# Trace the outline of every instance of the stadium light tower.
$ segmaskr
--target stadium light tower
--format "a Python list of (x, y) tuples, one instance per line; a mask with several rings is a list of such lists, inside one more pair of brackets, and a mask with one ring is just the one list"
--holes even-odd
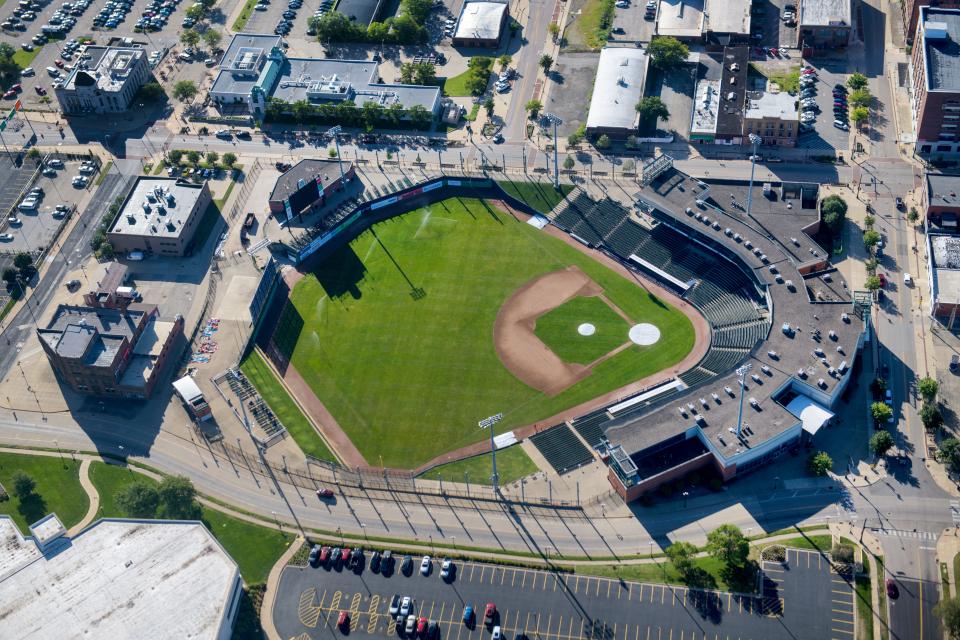
[(343, 172), (341, 153), (340, 153), (338, 137), (342, 130), (342, 126), (338, 125), (329, 129), (326, 133), (333, 137), (335, 144), (341, 180), (341, 189), (346, 183), (346, 179)]
[(744, 394), (745, 378), (748, 372), (752, 369), (751, 363), (747, 363), (736, 369), (736, 373), (738, 376), (740, 383), (740, 392), (738, 416), (736, 431), (737, 438), (739, 438), (741, 434), (742, 422), (743, 398)]
[(494, 440), (494, 426), (497, 422), (501, 421), (503, 417), (502, 413), (498, 413), (483, 419), (478, 422), (478, 426), (483, 429), (489, 429), (490, 433), (490, 439), (492, 459), (492, 475), (491, 479), (493, 484), (494, 492), (494, 496), (499, 495), (498, 476), (496, 461), (496, 448)]
[(759, 135), (751, 133), (748, 137), (752, 144), (751, 165), (751, 170), (747, 200), (746, 212), (748, 219), (750, 216), (752, 205), (753, 190), (755, 169), (758, 147), (762, 140), (762, 139)]
[(559, 190), (559, 176), (558, 153), (558, 147), (557, 128), (559, 124), (562, 124), (562, 119), (555, 115), (550, 113), (544, 113), (544, 116), (553, 126), (554, 166), (554, 187)]

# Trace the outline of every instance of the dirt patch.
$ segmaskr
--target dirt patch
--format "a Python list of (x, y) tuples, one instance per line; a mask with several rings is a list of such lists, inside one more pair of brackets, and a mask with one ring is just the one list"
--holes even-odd
[(589, 366), (564, 362), (534, 334), (536, 318), (578, 296), (599, 296), (603, 290), (575, 265), (566, 268), (540, 276), (520, 287), (500, 308), (494, 326), (494, 346), (499, 357), (508, 370), (520, 380), (529, 386), (553, 397), (591, 373)]

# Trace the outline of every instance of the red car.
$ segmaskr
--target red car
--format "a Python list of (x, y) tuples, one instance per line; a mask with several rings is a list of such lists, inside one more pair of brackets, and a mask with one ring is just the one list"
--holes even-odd
[(420, 617), (417, 624), (416, 633), (419, 636), (423, 636), (425, 633), (428, 620), (424, 617)]
[(10, 88), (11, 91), (20, 92), (22, 91), (22, 85), (18, 83), (13, 85)]
[(54, 63), (57, 67), (63, 69), (65, 65), (64, 61), (60, 59), (55, 59)]
[(319, 559), (320, 564), (326, 565), (330, 558), (330, 547), (326, 546), (322, 546), (320, 554)]
[(802, 70), (801, 74), (805, 76), (808, 75), (815, 75), (816, 73), (815, 69), (811, 68), (809, 68)]
[(887, 285), (887, 279), (884, 273), (878, 271), (877, 275), (880, 282), (881, 286), (885, 288)]
[(349, 626), (349, 613), (346, 611), (341, 611), (338, 617), (337, 626), (342, 630), (346, 630)]
[(344, 564), (348, 562), (351, 551), (349, 548), (343, 548), (341, 551), (341, 560)]
[(2, 95), (3, 99), (11, 99), (17, 96), (17, 92), (11, 90), (6, 92)]
[(886, 587), (886, 591), (889, 598), (893, 599), (897, 599), (899, 595), (899, 591), (897, 586), (894, 580), (890, 578), (887, 578), (885, 583)]
[(492, 624), (497, 611), (495, 605), (492, 603), (487, 603), (485, 609), (484, 620), (486, 624)]
[(318, 489), (315, 494), (320, 498), (330, 499), (334, 497), (334, 490), (327, 488), (322, 489)]
[(46, 91), (43, 87), (37, 86), (35, 88), (36, 93), (41, 96), (46, 95)]

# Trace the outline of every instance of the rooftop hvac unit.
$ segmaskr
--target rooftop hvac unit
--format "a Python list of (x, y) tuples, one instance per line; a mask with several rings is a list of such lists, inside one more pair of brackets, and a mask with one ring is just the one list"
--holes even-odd
[(754, 373), (755, 374), (751, 374), (751, 379), (758, 384), (761, 383), (761, 379), (758, 375)]
[(845, 323), (849, 323), (850, 321), (849, 316), (846, 312), (841, 314), (841, 320)]
[(826, 383), (824, 379), (823, 378), (819, 378), (817, 383), (818, 387), (822, 388), (826, 388)]
[(841, 375), (846, 372), (847, 368), (848, 368), (848, 364), (846, 360), (843, 360), (838, 366), (838, 371), (839, 371)]
[(718, 403), (721, 403), (719, 395), (717, 393), (713, 392), (711, 395), (714, 401)]
[(702, 397), (698, 399), (703, 407), (707, 407), (708, 405), (707, 400), (704, 398)]
[(761, 369), (764, 373), (768, 375), (772, 375), (770, 367), (766, 365), (761, 365)]
[(682, 417), (686, 418), (687, 417), (687, 413), (684, 407), (681, 406), (677, 408)]
[(828, 333), (829, 338), (833, 340), (837, 340), (837, 336), (835, 332), (836, 331), (830, 330)]
[(750, 240), (746, 239), (744, 241), (744, 246), (749, 249), (752, 249), (753, 247), (752, 243)]

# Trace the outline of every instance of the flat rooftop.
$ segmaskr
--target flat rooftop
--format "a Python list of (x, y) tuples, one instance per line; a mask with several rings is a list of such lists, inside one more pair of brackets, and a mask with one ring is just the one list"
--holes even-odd
[[(234, 68), (240, 70), (244, 64), (255, 64), (263, 59), (258, 56), (267, 56), (272, 49), (281, 47), (282, 38), (277, 35), (246, 33), (238, 33), (233, 36), (221, 60), (220, 69)], [(254, 54), (252, 58), (250, 54)]]
[(797, 121), (799, 116), (795, 97), (785, 92), (774, 93), (764, 92), (758, 97), (747, 97), (744, 117), (750, 119), (774, 119)]
[(725, 47), (721, 58), (722, 62), (719, 112), (717, 118), (716, 133), (729, 138), (742, 135), (743, 129), (742, 123), (744, 107), (746, 96), (749, 62), (749, 48), (744, 46)]
[(38, 335), (62, 357), (74, 359), (84, 357), (84, 364), (91, 366), (105, 366), (110, 364), (125, 340), (131, 339), (142, 316), (156, 308), (152, 305), (131, 305), (126, 312), (114, 309), (66, 305), (59, 305), (45, 328), (38, 329)]
[(928, 201), (930, 206), (934, 206), (960, 208), (960, 175), (955, 175), (935, 174), (928, 173), (925, 175)]
[(203, 185), (196, 185), (168, 178), (139, 177), (108, 233), (136, 236), (148, 236), (160, 238), (179, 238), (188, 219), (202, 192)]
[(507, 3), (494, 0), (469, 0), (463, 4), (453, 38), (491, 40), (499, 39), (503, 17), (509, 8)]
[(717, 123), (720, 107), (720, 82), (716, 80), (700, 79), (696, 85), (691, 120), (691, 135), (714, 135), (717, 130)]
[(920, 21), (926, 66), (926, 78), (928, 90), (953, 92), (960, 91), (960, 47), (957, 42), (960, 38), (960, 10), (924, 6), (920, 8)]
[(638, 118), (636, 106), (644, 94), (649, 58), (644, 50), (631, 47), (606, 47), (601, 50), (586, 125), (588, 129), (601, 128), (636, 129)]
[(716, 33), (738, 35), (749, 35), (751, 22), (751, 0), (706, 0), (706, 31)]
[[(305, 181), (316, 181), (319, 177), (322, 185), (340, 178), (340, 166), (337, 159), (303, 159), (278, 177), (269, 197), (269, 201), (283, 201), (299, 190)], [(343, 173), (348, 173), (353, 163), (343, 159)]]
[(101, 91), (111, 93), (120, 91), (125, 85), (132, 71), (145, 54), (143, 48), (123, 47), (102, 47), (88, 46), (86, 52), (91, 54), (91, 59), (82, 65), (78, 65), (69, 75), (63, 87), (68, 90), (75, 90), (81, 87), (94, 87)]
[(704, 0), (660, 0), (657, 17), (656, 34), (681, 38), (698, 38), (702, 35), (704, 28)]
[(938, 303), (960, 303), (960, 236), (931, 234), (930, 239), (932, 258), (935, 297)]
[(803, 27), (808, 26), (851, 26), (852, 0), (801, 0), (800, 7), (799, 25)]
[(32, 539), (24, 540), (9, 517), (1, 516), (2, 551), (0, 555), (0, 628), (7, 628), (6, 637), (37, 638), (89, 637), (110, 638), (217, 638), (238, 581), (238, 567), (200, 522), (99, 520), (73, 538), (57, 540), (41, 553)]

